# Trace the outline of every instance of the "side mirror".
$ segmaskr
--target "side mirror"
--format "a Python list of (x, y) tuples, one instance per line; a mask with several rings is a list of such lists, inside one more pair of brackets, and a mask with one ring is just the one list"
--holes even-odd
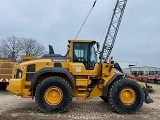
[(96, 42), (97, 48), (98, 52), (100, 48), (100, 46), (99, 42)]

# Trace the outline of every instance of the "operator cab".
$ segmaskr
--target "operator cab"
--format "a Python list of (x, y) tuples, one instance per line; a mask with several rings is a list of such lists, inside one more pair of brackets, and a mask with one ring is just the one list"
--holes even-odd
[[(70, 46), (69, 45), (70, 49), (70, 56), (72, 53), (73, 58), (72, 56), (72, 62), (79, 62), (84, 64), (86, 70), (93, 70), (95, 65), (97, 62), (97, 57), (95, 49), (95, 47), (94, 47), (96, 43), (96, 41), (90, 40), (69, 40)], [(72, 46), (74, 47), (71, 47)]]

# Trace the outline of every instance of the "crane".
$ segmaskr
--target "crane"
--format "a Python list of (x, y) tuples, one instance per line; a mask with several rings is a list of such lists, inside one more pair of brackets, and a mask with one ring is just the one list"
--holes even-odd
[(105, 61), (103, 62), (107, 62), (108, 59), (110, 55), (114, 45), (117, 35), (121, 22), (123, 15), (127, 2), (127, 0), (117, 0), (115, 7), (113, 10), (113, 12), (110, 23), (109, 24), (109, 25), (105, 39), (103, 45), (102, 49), (100, 53), (99, 60), (100, 58), (100, 62)]

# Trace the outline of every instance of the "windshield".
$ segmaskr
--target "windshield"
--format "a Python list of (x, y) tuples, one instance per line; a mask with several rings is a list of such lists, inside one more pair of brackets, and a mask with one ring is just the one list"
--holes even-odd
[(94, 45), (92, 45), (90, 51), (90, 61), (93, 62), (97, 62), (97, 56), (95, 50)]
[(94, 67), (97, 62), (97, 56), (95, 50), (94, 45), (91, 45), (90, 52), (90, 56), (89, 60), (90, 64), (90, 69), (94, 69)]
[(73, 50), (74, 48), (73, 53), (73, 62), (82, 62), (84, 65), (86, 69), (90, 70), (94, 69), (94, 67), (97, 62), (97, 58), (94, 46), (94, 43), (80, 43), (76, 42), (75, 44), (74, 42)]

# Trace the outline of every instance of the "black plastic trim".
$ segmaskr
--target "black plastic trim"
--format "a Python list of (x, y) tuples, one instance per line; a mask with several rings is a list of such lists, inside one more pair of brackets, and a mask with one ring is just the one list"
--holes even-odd
[(62, 64), (60, 63), (54, 63), (54, 67), (62, 67)]
[(41, 75), (45, 73), (65, 73), (63, 74), (67, 75), (71, 82), (74, 88), (76, 84), (76, 83), (74, 78), (72, 74), (65, 68), (59, 67), (55, 67), (51, 68), (53, 67), (49, 67), (47, 68), (43, 68), (36, 72), (33, 77), (31, 81), (31, 95), (34, 96), (35, 94), (35, 85), (37, 78)]
[(111, 79), (110, 81), (109, 79), (109, 81), (103, 89), (102, 97), (103, 96), (105, 96), (106, 97), (108, 93), (108, 89), (111, 83), (119, 76), (124, 76), (124, 73), (116, 73)]

